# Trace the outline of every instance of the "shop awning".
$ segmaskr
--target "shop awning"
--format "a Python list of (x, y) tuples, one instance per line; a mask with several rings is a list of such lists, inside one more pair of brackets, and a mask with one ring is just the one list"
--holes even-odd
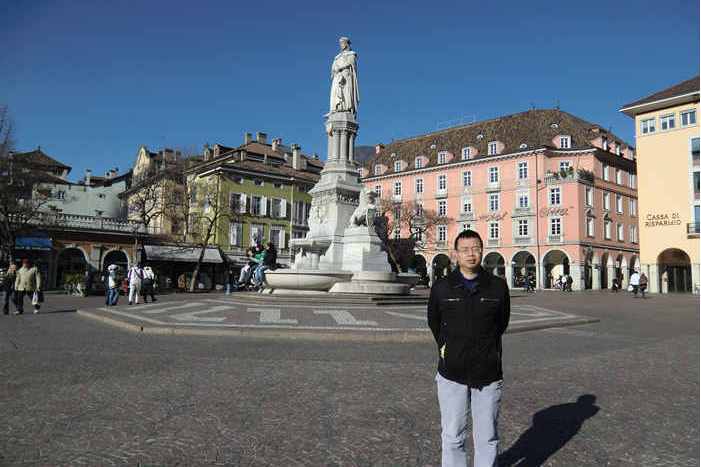
[[(145, 245), (144, 250), (147, 261), (159, 261), (182, 262), (186, 262), (197, 263), (201, 249), (196, 247), (189, 247), (154, 245)], [(224, 263), (218, 248), (206, 248), (203, 263), (217, 264)]]
[(52, 240), (47, 237), (15, 237), (15, 249), (50, 251), (52, 248)]

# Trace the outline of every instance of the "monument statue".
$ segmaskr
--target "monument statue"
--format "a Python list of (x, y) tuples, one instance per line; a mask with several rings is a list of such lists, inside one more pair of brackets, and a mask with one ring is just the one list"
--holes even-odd
[(349, 224), (349, 227), (362, 226), (366, 226), (370, 228), (374, 227), (374, 221), (376, 216), (377, 208), (375, 202), (376, 193), (367, 189), (367, 187), (363, 186), (359, 196), (359, 204), (351, 216)]
[(345, 37), (340, 37), (339, 42), (341, 51), (335, 56), (332, 66), (332, 81), (330, 99), (330, 113), (337, 112), (352, 112), (355, 116), (357, 114), (359, 99), (359, 95), (357, 75), (357, 54), (351, 48), (351, 42), (349, 38)]

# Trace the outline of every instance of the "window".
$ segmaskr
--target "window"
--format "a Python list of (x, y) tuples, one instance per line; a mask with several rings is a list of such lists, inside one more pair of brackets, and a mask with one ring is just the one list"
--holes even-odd
[(681, 112), (680, 117), (681, 115), (681, 123), (682, 127), (687, 126), (695, 125), (696, 123), (696, 111), (694, 110), (689, 110)]
[(256, 216), (260, 216), (262, 212), (262, 200), (260, 196), (253, 196), (251, 200), (251, 214)]
[(255, 186), (264, 186), (264, 181), (260, 179), (254, 179), (254, 182)]
[(637, 200), (635, 199), (630, 199), (629, 202), (629, 207), (630, 215), (633, 216), (637, 216)]
[(462, 201), (462, 213), (466, 214), (471, 213), (472, 213), (472, 200), (469, 198), (463, 198)]
[(471, 224), (469, 223), (463, 223), (462, 226), (463, 231), (466, 230), (470, 230), (471, 228)]
[(528, 208), (529, 206), (529, 194), (527, 193), (519, 193), (518, 196), (518, 207), (521, 208)]
[(604, 163), (602, 163), (602, 176), (603, 180), (608, 181), (609, 181), (609, 168), (608, 164)]
[(526, 237), (529, 235), (528, 228), (528, 220), (526, 219), (519, 219), (518, 222), (518, 236), (522, 237)]
[(399, 226), (396, 226), (394, 232), (394, 238), (395, 240), (399, 240), (401, 237), (401, 231)]
[(499, 171), (498, 167), (490, 167), (489, 170), (489, 183), (497, 183), (499, 180)]
[(569, 149), (571, 146), (571, 140), (570, 136), (560, 136), (560, 148), (563, 149)]
[(605, 218), (604, 223), (604, 238), (608, 240), (611, 239), (611, 220)]
[(596, 236), (595, 235), (595, 229), (594, 218), (592, 217), (587, 217), (586, 222), (586, 228), (587, 236), (592, 237)]
[(488, 155), (497, 155), (497, 142), (495, 141), (493, 141), (488, 143)]
[(381, 167), (380, 165), (375, 165), (374, 168), (374, 175), (381, 175), (382, 172)]
[(604, 192), (603, 195), (603, 206), (604, 210), (610, 210), (610, 193)]
[(469, 147), (465, 147), (463, 148), (462, 149), (462, 160), (468, 160), (471, 156), (471, 148)]
[(445, 164), (447, 161), (447, 155), (448, 155), (447, 151), (440, 151), (438, 154), (438, 163), (441, 164)]
[(636, 243), (638, 242), (637, 233), (637, 226), (633, 225), (632, 224), (629, 228), (630, 236), (630, 242), (632, 243)]
[(447, 216), (447, 200), (439, 200), (438, 203), (438, 216), (443, 217)]
[(462, 173), (463, 177), (463, 186), (466, 187), (470, 187), (472, 184), (472, 175), (471, 171), (466, 171)]
[(616, 143), (615, 146), (615, 151), (616, 155), (621, 155), (621, 145), (620, 143)]
[(593, 206), (593, 188), (591, 187), (586, 187), (585, 190), (585, 202), (586, 206)]
[(382, 194), (382, 186), (380, 185), (376, 185), (374, 188), (374, 190), (378, 198), (381, 198)]
[(497, 193), (490, 193), (488, 199), (489, 211), (494, 212), (499, 210), (499, 194)]
[(629, 176), (629, 184), (630, 188), (636, 188), (637, 183), (637, 179), (636, 174), (632, 173)]
[(562, 223), (561, 218), (557, 217), (552, 217), (554, 218), (550, 218), (550, 235), (555, 236), (560, 236), (562, 233)]
[(65, 191), (61, 190), (57, 190), (59, 191), (56, 191), (55, 198), (59, 200), (65, 200)]
[(269, 241), (273, 243), (278, 250), (285, 248), (285, 230), (284, 226), (278, 225), (273, 225), (270, 229), (269, 237)]
[(624, 184), (623, 183), (623, 176), (624, 172), (622, 170), (618, 169), (616, 169), (615, 172), (616, 183), (620, 185)]
[(494, 240), (499, 238), (499, 223), (497, 222), (489, 222), (489, 239), (490, 239)]
[(264, 225), (258, 224), (251, 224), (250, 231), (250, 245), (262, 244), (264, 241)]
[(624, 228), (623, 224), (619, 223), (617, 225), (617, 240), (620, 241), (624, 241)]
[(555, 188), (550, 188), (549, 201), (551, 206), (557, 206), (561, 204), (561, 188), (559, 187), (553, 187)]
[(283, 188), (283, 184), (281, 183), (274, 183), (274, 188), (278, 189), (282, 189)]
[(441, 243), (445, 243), (447, 238), (447, 226), (445, 225), (441, 225), (437, 226), (437, 241)]
[(416, 157), (414, 161), (414, 167), (415, 169), (419, 169), (423, 167), (423, 158), (421, 157)]
[(282, 199), (275, 198), (271, 200), (271, 217), (278, 218), (284, 218), (287, 216), (286, 207), (286, 200)]
[[(229, 198), (229, 209), (236, 213), (242, 213), (242, 198), (241, 194), (237, 193), (230, 193)], [(245, 212), (245, 205), (244, 206), (243, 212)], [(245, 203), (245, 198), (243, 202)]]
[(670, 130), (675, 128), (675, 115), (673, 114), (666, 114), (668, 115), (664, 115), (660, 116), (660, 124), (661, 130)]
[(396, 181), (394, 184), (394, 195), (397, 196), (401, 196), (402, 194), (402, 182), (400, 181)]
[(520, 162), (519, 162), (517, 167), (518, 177), (519, 180), (523, 180), (528, 178), (528, 163), (524, 161)]
[(447, 175), (443, 174), (438, 176), (438, 184), (437, 182), (439, 192), (445, 192), (447, 189)]
[(623, 199), (622, 195), (618, 194), (616, 194), (616, 209), (617, 213), (623, 213)]
[(655, 118), (650, 118), (652, 119), (647, 119), (641, 120), (641, 133), (644, 134), (654, 133), (656, 131), (655, 124)]
[(243, 225), (240, 223), (231, 222), (229, 232), (230, 238), (230, 242), (229, 242), (231, 246), (242, 246), (242, 233)]
[(421, 217), (423, 216), (424, 212), (423, 205), (421, 202), (417, 202), (415, 208), (416, 216)]
[(396, 172), (400, 172), (402, 169), (402, 162), (400, 161), (395, 161), (394, 164), (394, 171)]
[(423, 179), (421, 178), (417, 178), (415, 181), (415, 191), (418, 195), (419, 194), (423, 193), (424, 184), (423, 183)]
[(602, 137), (602, 149), (606, 151), (610, 150), (609, 149), (608, 140), (606, 137)]
[(571, 161), (567, 160), (564, 160), (559, 162), (559, 167), (560, 171), (568, 171), (571, 165)]

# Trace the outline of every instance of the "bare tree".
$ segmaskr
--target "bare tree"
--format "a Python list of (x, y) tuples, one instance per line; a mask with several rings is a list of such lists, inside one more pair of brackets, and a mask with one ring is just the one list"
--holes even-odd
[(217, 233), (222, 231), (232, 222), (240, 221), (240, 209), (221, 192), (221, 175), (217, 174), (201, 178), (194, 174), (188, 184), (188, 193), (187, 238), (190, 244), (199, 248), (199, 253), (189, 286), (189, 291), (194, 292), (197, 280), (207, 249), (216, 243)]
[(414, 200), (399, 203), (387, 198), (381, 198), (378, 202), (378, 214), (375, 221), (375, 230), (381, 240), (396, 271), (401, 272), (411, 262), (417, 251), (423, 251), (431, 247), (435, 242), (435, 232), (438, 225), (446, 225), (453, 220), (449, 217), (437, 215), (433, 210), (423, 208), (422, 204)]
[(0, 261), (5, 262), (11, 259), (17, 236), (41, 227), (49, 222), (52, 217), (49, 213), (42, 213), (40, 209), (50, 201), (50, 194), (40, 188), (42, 172), (30, 164), (15, 157), (13, 153), (14, 146), (12, 121), (7, 106), (0, 106)]

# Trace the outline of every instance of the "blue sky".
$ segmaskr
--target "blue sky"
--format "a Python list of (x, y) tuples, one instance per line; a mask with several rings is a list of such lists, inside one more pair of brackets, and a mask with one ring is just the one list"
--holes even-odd
[(117, 165), (121, 172), (132, 165), (139, 146), (199, 148), (206, 142), (235, 146), (242, 142), (244, 132), (262, 131), (325, 157), (322, 115), (327, 111), (331, 60), (337, 52), (337, 37), (347, 34), (359, 56), (360, 118), (359, 144), (372, 144), (424, 133), (462, 121), (480, 120), (530, 109), (556, 107), (605, 126), (634, 145), (632, 121), (618, 112), (621, 105), (691, 77), (699, 73), (699, 2), (690, 0), (556, 2), (548, 1), (451, 2), (387, 1), (321, 2), (139, 1), (4, 1), (0, 26), (0, 104), (8, 105), (15, 121), (17, 150), (30, 150), (40, 144), (47, 153), (74, 167), (71, 179), (79, 178), (87, 167), (97, 174)]

